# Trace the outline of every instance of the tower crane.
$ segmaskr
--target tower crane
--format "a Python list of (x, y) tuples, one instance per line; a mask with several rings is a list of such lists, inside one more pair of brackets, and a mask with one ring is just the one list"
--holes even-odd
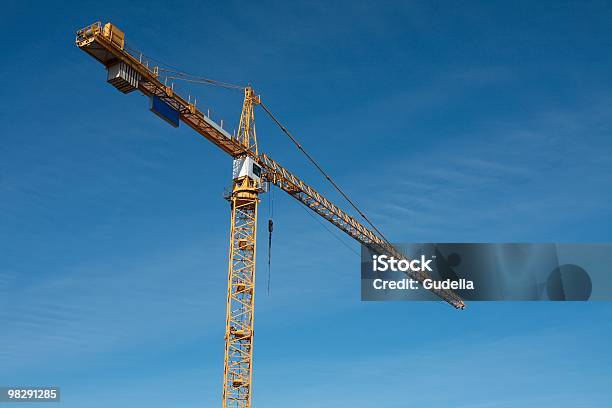
[[(343, 195), (368, 222), (372, 228), (367, 227), (322, 195), (268, 155), (258, 150), (254, 111), (257, 106), (261, 106), (301, 149), (299, 144), (270, 112), (251, 86), (243, 87), (244, 97), (237, 135), (231, 135), (225, 129), (197, 108), (195, 100), (186, 99), (175, 92), (173, 86), (163, 82), (159, 66), (152, 66), (144, 55), (126, 46), (124, 33), (110, 22), (104, 25), (98, 22), (77, 31), (76, 46), (104, 65), (107, 70), (107, 81), (125, 94), (137, 90), (150, 99), (150, 110), (177, 128), (181, 121), (233, 158), (233, 185), (228, 197), (231, 210), (225, 340), (225, 347), (222, 407), (250, 407), (252, 394), (255, 275), (257, 213), (260, 194), (265, 193), (267, 185), (273, 184), (351, 237), (374, 252), (392, 256), (399, 260), (408, 258), (395, 248), (352, 202), (341, 190)], [(465, 307), (461, 298), (451, 290), (437, 289), (432, 293), (459, 310)], [(411, 271), (405, 272), (412, 278), (422, 282), (430, 277), (427, 272)]]

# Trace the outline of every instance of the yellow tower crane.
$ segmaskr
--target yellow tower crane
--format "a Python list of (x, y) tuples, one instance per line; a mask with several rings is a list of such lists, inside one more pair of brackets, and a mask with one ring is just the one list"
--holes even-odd
[[(255, 106), (260, 105), (293, 141), (301, 149), (299, 144), (271, 113), (251, 87), (238, 87), (244, 90), (244, 101), (237, 135), (231, 135), (196, 107), (196, 102), (182, 97), (174, 92), (173, 86), (161, 81), (160, 67), (151, 65), (143, 54), (126, 46), (124, 33), (114, 25), (97, 22), (77, 31), (76, 45), (104, 65), (107, 70), (107, 81), (123, 93), (127, 93), (138, 90), (150, 99), (150, 110), (175, 127), (182, 121), (233, 158), (233, 184), (231, 192), (227, 197), (231, 205), (231, 223), (226, 316), (224, 373), (222, 407), (250, 407), (252, 393), (255, 275), (257, 212), (260, 194), (266, 191), (266, 185), (270, 183), (281, 189), (358, 242), (375, 252), (392, 256), (399, 260), (408, 258), (394, 247), (327, 175), (328, 179), (370, 225), (370, 229), (341, 209), (267, 155), (258, 151), (254, 114)], [(433, 293), (456, 308), (463, 309), (465, 305), (461, 298), (451, 290), (435, 289)], [(430, 276), (425, 272), (407, 271), (408, 276), (421, 282)], [(221, 86), (236, 87), (226, 83), (216, 83)], [(311, 161), (322, 171), (309, 155)], [(180, 79), (181, 73), (173, 78)]]

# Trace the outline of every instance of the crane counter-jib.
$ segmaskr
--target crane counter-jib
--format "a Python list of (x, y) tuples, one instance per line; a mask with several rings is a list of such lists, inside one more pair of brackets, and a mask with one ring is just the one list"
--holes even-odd
[[(198, 109), (195, 104), (177, 94), (172, 87), (161, 82), (158, 78), (158, 68), (149, 66), (148, 63), (142, 61), (142, 56), (133, 54), (126, 50), (123, 33), (114, 26), (107, 24), (103, 28), (99, 22), (80, 30), (77, 34), (76, 42), (77, 46), (104, 65), (109, 71), (108, 81), (121, 91), (127, 93), (137, 89), (147, 96), (153, 98), (157, 98), (178, 112), (182, 121), (210, 141), (229, 154), (234, 157), (250, 153), (240, 144), (221, 126)], [(121, 64), (121, 69), (113, 69), (114, 75), (111, 79), (111, 68)], [(121, 41), (115, 39), (119, 37)]]

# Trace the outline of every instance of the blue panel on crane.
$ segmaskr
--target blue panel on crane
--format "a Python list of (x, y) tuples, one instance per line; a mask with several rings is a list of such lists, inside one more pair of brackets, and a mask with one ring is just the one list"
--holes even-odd
[(180, 116), (179, 112), (160, 98), (156, 96), (151, 96), (151, 105), (150, 110), (158, 116), (167, 122), (174, 127), (179, 127), (179, 120)]

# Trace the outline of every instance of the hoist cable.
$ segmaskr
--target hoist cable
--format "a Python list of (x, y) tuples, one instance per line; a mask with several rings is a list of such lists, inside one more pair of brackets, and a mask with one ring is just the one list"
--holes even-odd
[(268, 274), (267, 291), (268, 296), (270, 291), (271, 271), (271, 252), (272, 238), (273, 224), (273, 220), (270, 218), (268, 221), (268, 230), (269, 234), (268, 245)]
[(222, 87), (228, 89), (236, 89), (243, 90), (245, 86), (229, 83), (208, 78), (207, 77), (194, 75), (187, 72), (183, 71), (177, 67), (155, 58), (148, 56), (126, 44), (125, 49), (133, 56), (140, 59), (141, 63), (144, 61), (151, 61), (158, 64), (158, 71), (172, 74), (165, 77), (167, 78), (191, 82), (205, 84)]
[(267, 291), (268, 296), (270, 292), (271, 270), (271, 249), (272, 241), (273, 223), (274, 199), (273, 195), (274, 191), (271, 187), (271, 190), (268, 196), (269, 201), (268, 204), (268, 210), (269, 214), (268, 227), (269, 236), (268, 243), (268, 272)]
[(282, 124), (262, 102), (260, 106), (290, 139), (294, 144), (308, 159), (330, 183), (347, 201), (359, 214), (380, 236), (387, 244), (391, 245), (384, 235), (369, 219), (348, 196), (321, 167), (317, 162), (302, 146), (292, 135), (288, 129)]
[(165, 75), (166, 78), (171, 79), (179, 80), (187, 82), (216, 86), (228, 89), (243, 90), (244, 86), (233, 84), (215, 80), (209, 78), (197, 76), (192, 75), (181, 72), (166, 70), (161, 68), (158, 70), (172, 74), (170, 75)]

